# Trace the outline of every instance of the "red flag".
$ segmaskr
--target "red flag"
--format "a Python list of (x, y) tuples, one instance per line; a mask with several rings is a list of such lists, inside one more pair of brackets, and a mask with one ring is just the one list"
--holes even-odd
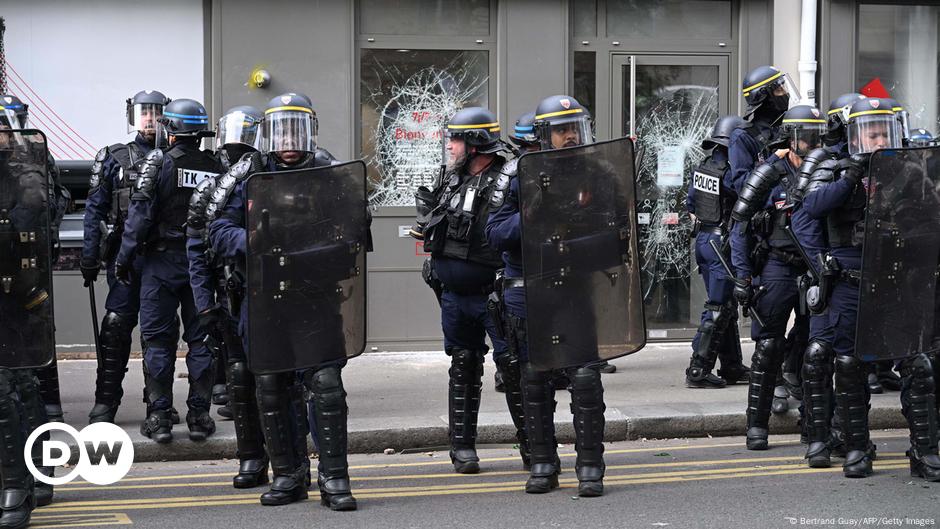
[(890, 94), (885, 88), (880, 79), (876, 77), (860, 88), (860, 92), (861, 94), (871, 98), (890, 98)]

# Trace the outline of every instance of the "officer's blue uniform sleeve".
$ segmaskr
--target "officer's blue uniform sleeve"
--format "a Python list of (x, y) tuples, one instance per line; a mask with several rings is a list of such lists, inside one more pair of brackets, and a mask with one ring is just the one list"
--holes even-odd
[(844, 178), (841, 178), (832, 182), (815, 182), (808, 189), (803, 199), (803, 207), (807, 214), (816, 219), (822, 219), (846, 203), (851, 197), (856, 183)]
[(214, 307), (215, 298), (211, 272), (206, 253), (206, 246), (203, 237), (187, 237), (187, 253), (189, 265), (189, 278), (197, 311), (202, 312)]
[(146, 199), (140, 198), (136, 192), (133, 196), (129, 206), (128, 217), (125, 222), (120, 249), (117, 256), (116, 263), (129, 264), (141, 246), (146, 240), (154, 223), (159, 204), (160, 188), (170, 180), (167, 175), (173, 174), (173, 163), (171, 157), (165, 157), (162, 168), (157, 175), (152, 198)]
[(228, 258), (245, 258), (247, 250), (246, 231), (244, 225), (245, 213), (244, 190), (244, 183), (239, 183), (233, 192), (220, 217), (209, 224), (209, 241), (217, 255)]
[(103, 163), (103, 167), (97, 186), (90, 188), (86, 201), (83, 221), (84, 231), (82, 258), (86, 260), (97, 260), (105, 257), (99, 255), (102, 234), (100, 228), (101, 221), (106, 221), (111, 210), (114, 186), (119, 173), (120, 166), (110, 154)]
[(750, 260), (750, 256), (755, 242), (752, 234), (747, 224), (734, 223), (730, 233), (731, 255), (732, 264), (736, 277), (743, 278), (748, 278), (752, 277), (752, 268)]
[(520, 214), (518, 206), (518, 178), (513, 178), (510, 183), (510, 188), (505, 201), (501, 207), (490, 213), (485, 229), (488, 244), (497, 251), (517, 250), (521, 244), (521, 233)]
[(736, 193), (740, 193), (742, 187), (755, 166), (758, 153), (757, 151), (758, 147), (753, 139), (748, 133), (740, 129), (736, 129), (732, 134), (729, 141), (729, 158), (731, 186)]

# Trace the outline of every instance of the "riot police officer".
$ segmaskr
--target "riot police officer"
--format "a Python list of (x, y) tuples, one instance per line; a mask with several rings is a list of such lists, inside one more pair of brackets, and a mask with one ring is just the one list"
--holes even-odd
[[(15, 110), (4, 108), (0, 114), (0, 440), (0, 481), (2, 486), (0, 528), (20, 528), (28, 526), (33, 508), (51, 503), (53, 496), (53, 486), (36, 482), (27, 469), (25, 449), (26, 438), (34, 429), (47, 421), (46, 410), (41, 399), (39, 383), (32, 367), (49, 365), (54, 360), (55, 348), (52, 302), (52, 282), (53, 242), (61, 204), (55, 191), (55, 174), (48, 173), (49, 161), (44, 136), (37, 130), (18, 130), (25, 124)], [(32, 460), (40, 473), (52, 477), (54, 468), (42, 467), (42, 443), (50, 438), (47, 432), (33, 445)], [(11, 105), (12, 96), (0, 96), (6, 107)]]
[(224, 170), (212, 152), (200, 149), (201, 138), (212, 135), (208, 128), (208, 116), (202, 104), (190, 99), (177, 99), (166, 105), (160, 123), (165, 127), (169, 140), (167, 152), (157, 149), (147, 154), (132, 195), (119, 251), (115, 261), (115, 275), (121, 282), (130, 283), (135, 274), (134, 260), (141, 258), (141, 335), (145, 342), (144, 359), (149, 376), (145, 388), (148, 395), (147, 417), (141, 425), (141, 433), (159, 443), (172, 441), (171, 409), (173, 400), (172, 389), (179, 329), (176, 312), (180, 309), (184, 331), (183, 338), (190, 347), (186, 359), (190, 384), (187, 419), (190, 440), (203, 441), (216, 430), (209, 413), (212, 381), (211, 356), (204, 342), (205, 333), (201, 328), (190, 284), (184, 225), (192, 192), (202, 180), (215, 177)]
[[(210, 219), (218, 212), (219, 217), (209, 223), (209, 239), (215, 252), (232, 264), (234, 280), (230, 279), (228, 287), (243, 291), (248, 243), (244, 181), (255, 172), (298, 170), (331, 165), (335, 160), (328, 152), (317, 146), (317, 120), (310, 99), (303, 94), (287, 93), (271, 99), (266, 109), (263, 124), (263, 155), (255, 154), (245, 157), (221, 178), (209, 208)], [(256, 375), (257, 397), (267, 450), (274, 476), (271, 489), (260, 496), (262, 505), (284, 505), (307, 498), (310, 476), (306, 437), (307, 419), (304, 412), (302, 393), (294, 371)], [(345, 359), (321, 364), (302, 373), (303, 383), (317, 402), (313, 408), (315, 437), (319, 443), (318, 483), (322, 503), (334, 510), (356, 510), (357, 504), (351, 492), (347, 456), (347, 429), (348, 411), (341, 373)], [(243, 294), (239, 309), (240, 331), (247, 350), (248, 312), (246, 298)], [(249, 351), (252, 356), (276, 355), (280, 351)]]
[[(169, 99), (158, 91), (144, 90), (127, 100), (127, 130), (136, 134), (132, 142), (114, 144), (99, 150), (93, 163), (84, 216), (84, 241), (80, 265), (86, 288), (93, 288), (103, 262), (106, 268), (109, 290), (105, 305), (106, 312), (101, 322), (99, 339), (100, 353), (98, 361), (95, 397), (95, 404), (89, 414), (89, 422), (113, 422), (123, 394), (122, 384), (129, 359), (133, 330), (137, 323), (140, 301), (140, 279), (143, 260), (134, 255), (130, 264), (134, 270), (129, 283), (118, 281), (114, 273), (114, 263), (120, 244), (131, 200), (131, 194), (147, 154), (157, 147), (157, 136), (163, 132), (158, 122)], [(112, 224), (114, 230), (108, 231), (107, 224)]]
[[(837, 272), (829, 301), (830, 324), (833, 330), (833, 348), (835, 355), (835, 407), (841, 419), (846, 456), (842, 471), (846, 477), (860, 478), (871, 475), (873, 453), (869, 436), (868, 413), (870, 395), (864, 362), (856, 356), (856, 323), (859, 310), (859, 288), (861, 279), (862, 243), (868, 235), (864, 230), (868, 192), (862, 180), (871, 161), (871, 153), (879, 149), (900, 147), (902, 143), (901, 125), (890, 103), (874, 98), (858, 100), (850, 107), (847, 117), (847, 155), (836, 164), (822, 164), (811, 174), (802, 205), (808, 214), (825, 222), (825, 233), (829, 250), (826, 258)], [(915, 353), (901, 361), (902, 385), (901, 399), (903, 412), (908, 420), (912, 446), (908, 453), (911, 465), (911, 473), (931, 481), (940, 480), (940, 458), (937, 454), (937, 427), (934, 377), (932, 371), (932, 360), (926, 353)]]
[[(227, 402), (235, 427), (237, 453), (240, 463), (238, 474), (233, 478), (234, 488), (249, 488), (268, 482), (267, 470), (268, 464), (255, 394), (255, 379), (248, 369), (244, 346), (237, 332), (237, 306), (233, 308), (225, 290), (226, 278), (224, 261), (210, 251), (207, 230), (207, 208), (217, 187), (219, 178), (206, 178), (196, 188), (191, 197), (186, 227), (190, 282), (196, 307), (202, 326), (208, 337), (207, 342), (215, 357), (214, 363), (222, 366)], [(253, 107), (239, 106), (231, 109), (219, 119), (216, 134), (219, 157), (227, 171), (244, 156), (260, 149), (262, 113)]]
[[(692, 356), (686, 372), (686, 386), (692, 388), (720, 388), (747, 378), (748, 370), (742, 363), (742, 356), (737, 326), (737, 307), (732, 297), (733, 284), (712, 246), (712, 241), (723, 253), (730, 223), (730, 212), (737, 195), (730, 186), (728, 158), (728, 142), (733, 131), (747, 126), (747, 122), (738, 116), (731, 115), (718, 118), (709, 137), (703, 140), (702, 149), (711, 151), (704, 161), (694, 169), (687, 196), (687, 210), (696, 217), (698, 228), (695, 246), (696, 260), (706, 288), (707, 297), (699, 328), (692, 342)], [(718, 376), (711, 372), (719, 356), (723, 362)]]
[[(792, 237), (787, 234), (791, 212), (795, 203), (795, 192), (799, 179), (798, 171), (805, 155), (822, 144), (822, 137), (826, 130), (826, 120), (814, 106), (797, 105), (783, 115), (783, 127), (789, 148), (778, 150), (752, 172), (741, 189), (732, 216), (737, 224), (731, 235), (732, 258), (736, 274), (734, 294), (739, 303), (756, 313), (752, 328), (752, 338), (755, 342), (748, 396), (747, 419), (747, 449), (764, 450), (768, 448), (768, 425), (778, 372), (788, 353), (794, 353), (801, 361), (808, 338), (808, 316), (799, 301), (798, 278), (807, 271), (807, 267)], [(788, 344), (786, 337), (786, 328), (791, 315), (796, 310), (797, 344)], [(799, 366), (789, 365), (789, 372), (799, 373)], [(755, 299), (755, 288), (762, 294)]]
[[(446, 170), (436, 198), (436, 209), (442, 212), (424, 227), (425, 250), (431, 254), (431, 266), (442, 284), (441, 317), (446, 353), (450, 358), (448, 404), (449, 412), (450, 456), (457, 473), (479, 473), (479, 460), (475, 448), (484, 356), (488, 349), (484, 340), (488, 334), (493, 344), (494, 359), (502, 374), (508, 401), (515, 390), (517, 365), (506, 355), (507, 347), (496, 322), (488, 315), (486, 307), (487, 297), (492, 290), (496, 271), (500, 266), (499, 256), (488, 244), (483, 231), (489, 212), (489, 197), (506, 161), (503, 157), (506, 149), (499, 136), (500, 128), (494, 113), (482, 107), (470, 107), (458, 111), (448, 122), (444, 130)], [(521, 418), (521, 406), (509, 404), (515, 418)], [(521, 420), (516, 425), (521, 432)]]
[(922, 128), (918, 128), (911, 131), (910, 144), (913, 147), (920, 147), (933, 146), (937, 144), (937, 140), (929, 130)]
[[(490, 245), (503, 253), (505, 264), (504, 297), (511, 333), (510, 338), (516, 346), (521, 365), (525, 426), (530, 451), (531, 469), (525, 488), (527, 493), (545, 493), (557, 487), (560, 470), (553, 420), (555, 404), (551, 371), (541, 371), (530, 362), (526, 335), (526, 308), (522, 260), (521, 221), (518, 178), (513, 177), (494, 192), (493, 209), (485, 228)], [(604, 414), (603, 389), (598, 367), (580, 366), (568, 370), (576, 436), (578, 491), (579, 496), (599, 496), (603, 494), (603, 479), (605, 468), (603, 457)], [(535, 111), (535, 131), (542, 150), (571, 147), (593, 142), (593, 137), (589, 113), (576, 99), (562, 94), (542, 99)]]

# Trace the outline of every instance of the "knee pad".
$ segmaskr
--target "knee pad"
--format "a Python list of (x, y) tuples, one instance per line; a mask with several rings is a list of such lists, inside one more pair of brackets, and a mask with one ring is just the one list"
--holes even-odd
[(781, 338), (760, 339), (756, 344), (754, 353), (752, 357), (752, 364), (761, 371), (770, 372), (776, 372), (780, 364), (782, 354), (784, 354), (785, 340)]
[(258, 375), (256, 378), (256, 388), (258, 404), (260, 410), (267, 411), (276, 410), (285, 405), (285, 401), (287, 393), (285, 379), (282, 373)]
[(600, 372), (596, 369), (588, 367), (580, 367), (580, 368), (569, 370), (568, 373), (571, 383), (570, 389), (572, 397), (571, 408), (572, 413), (576, 413), (581, 410), (600, 408), (602, 412), (604, 408), (603, 395), (603, 390)]
[(306, 385), (313, 395), (315, 408), (318, 413), (328, 413), (332, 411), (345, 409), (345, 400), (346, 394), (342, 383), (341, 370), (338, 366), (331, 366), (310, 372), (305, 376), (306, 380)]
[(571, 387), (573, 391), (584, 392), (582, 391), (593, 390), (601, 386), (601, 374), (597, 369), (588, 367), (580, 367), (568, 371), (568, 375), (571, 382)]
[(467, 384), (476, 383), (478, 378), (482, 376), (483, 368), (482, 364), (483, 356), (479, 351), (468, 350), (464, 349), (457, 349), (452, 352), (451, 357), (451, 366), (449, 373), (452, 381), (458, 384)]
[(15, 392), (15, 376), (13, 371), (7, 368), (0, 368), (0, 400), (11, 398), (13, 393)]
[(513, 353), (506, 353), (495, 360), (497, 367), (503, 378), (504, 383), (508, 381), (518, 383), (521, 379), (521, 366), (517, 355)]
[(911, 395), (926, 395), (934, 392), (936, 382), (934, 379), (933, 365), (928, 355), (923, 353), (920, 353), (912, 357), (906, 359), (901, 362), (900, 369), (903, 379), (903, 388), (909, 388)]
[(814, 340), (809, 343), (804, 354), (804, 364), (815, 366), (828, 366), (832, 361), (832, 350), (831, 345), (824, 341)]
[(231, 398), (238, 403), (246, 403), (251, 401), (254, 384), (254, 377), (248, 369), (246, 362), (236, 362), (229, 365), (229, 376), (228, 387), (231, 394)]
[(136, 317), (112, 312), (107, 312), (103, 318), (100, 333), (100, 338), (103, 345), (110, 346), (130, 345), (131, 341), (131, 336), (133, 329), (136, 325)]

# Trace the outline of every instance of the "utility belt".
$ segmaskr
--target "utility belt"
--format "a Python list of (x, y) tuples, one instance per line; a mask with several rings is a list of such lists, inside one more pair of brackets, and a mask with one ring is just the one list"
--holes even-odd
[(698, 223), (698, 233), (705, 233), (713, 235), (717, 235), (723, 237), (728, 233), (726, 229), (723, 225), (713, 225), (709, 226)]
[(525, 342), (525, 334), (522, 319), (508, 312), (505, 305), (504, 289), (517, 288), (524, 285), (524, 278), (510, 277), (504, 277), (504, 269), (499, 269), (496, 273), (492, 291), (489, 295), (487, 301), (487, 311), (497, 330), (497, 335), (506, 342), (510, 354), (518, 358), (520, 353), (520, 344)]
[(788, 265), (793, 266), (801, 270), (805, 270), (807, 265), (806, 264), (798, 253), (775, 248), (771, 248), (769, 252), (769, 256)]
[(489, 284), (478, 286), (480, 287), (461, 287), (457, 288), (451, 287), (445, 284), (443, 287), (443, 291), (465, 296), (482, 295), (488, 295), (494, 291), (494, 286)]

